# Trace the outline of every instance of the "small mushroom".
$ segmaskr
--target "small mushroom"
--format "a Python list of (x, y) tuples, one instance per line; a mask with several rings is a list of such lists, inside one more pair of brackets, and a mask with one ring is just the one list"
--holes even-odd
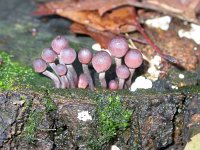
[(117, 66), (116, 71), (117, 76), (119, 79), (119, 89), (123, 89), (125, 80), (126, 79), (129, 77), (130, 73), (129, 69), (127, 69), (129, 68), (124, 65), (122, 65), (118, 67)]
[(65, 64), (67, 67), (68, 71), (67, 76), (69, 80), (70, 84), (70, 85), (73, 89), (76, 85), (77, 87), (78, 79), (78, 78), (75, 70), (72, 64), (75, 61), (76, 57), (76, 53), (74, 49), (72, 48), (68, 48), (61, 50), (59, 58), (59, 60), (61, 64)]
[(35, 71), (36, 72), (41, 73), (46, 76), (53, 80), (56, 88), (59, 88), (60, 86), (60, 82), (57, 76), (50, 72), (51, 71), (46, 70), (47, 68), (47, 64), (44, 60), (39, 58), (39, 59), (34, 60), (33, 63), (33, 67)]
[(88, 62), (89, 64), (92, 59), (93, 54), (92, 53), (91, 51), (85, 48), (84, 48), (80, 50), (78, 54), (78, 58), (80, 62), (82, 65), (83, 70), (84, 74), (86, 74), (88, 77), (89, 82), (89, 86), (91, 90), (94, 90), (94, 86), (92, 78), (88, 67)]
[(68, 40), (63, 36), (59, 35), (55, 38), (54, 38), (51, 44), (53, 50), (58, 54), (60, 54), (61, 50), (67, 48), (68, 48), (69, 44), (68, 45)]
[(122, 62), (121, 58), (125, 55), (128, 50), (129, 47), (128, 44), (127, 40), (125, 38), (118, 36), (116, 37), (114, 37), (110, 42), (108, 45), (108, 50), (110, 51), (111, 55), (115, 57), (116, 67), (120, 66), (122, 63)]
[(81, 88), (86, 89), (89, 83), (89, 80), (87, 75), (85, 74), (80, 74), (78, 81), (78, 88)]
[(57, 74), (59, 75), (61, 83), (61, 87), (62, 89), (69, 88), (69, 82), (66, 76), (67, 70), (66, 66), (63, 64), (58, 64), (56, 67)]
[(99, 51), (101, 52), (97, 52), (92, 59), (92, 64), (94, 68), (97, 72), (98, 74), (99, 72), (99, 79), (102, 87), (104, 88), (108, 87), (107, 86), (105, 78), (105, 73), (111, 66), (112, 61), (111, 57), (108, 53), (104, 51)]
[(130, 87), (132, 78), (136, 68), (139, 68), (137, 67), (141, 66), (142, 62), (143, 62), (143, 58), (141, 52), (139, 50), (135, 49), (132, 49), (128, 51), (124, 58), (124, 60), (125, 64), (129, 67), (130, 73), (131, 73), (128, 80), (126, 82), (127, 86)]
[(44, 49), (43, 50), (41, 56), (43, 60), (49, 64), (49, 65), (57, 75), (58, 75), (56, 71), (56, 66), (55, 61), (57, 57), (57, 54), (54, 52), (56, 51), (54, 51), (50, 48), (46, 48)]
[(109, 85), (108, 86), (110, 90), (117, 90), (119, 87), (118, 82), (115, 80), (110, 80)]

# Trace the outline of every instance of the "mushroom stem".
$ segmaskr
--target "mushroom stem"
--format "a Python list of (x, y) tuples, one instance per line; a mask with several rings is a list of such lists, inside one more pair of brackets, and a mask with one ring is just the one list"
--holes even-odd
[(56, 68), (56, 64), (54, 63), (49, 63), (49, 65), (58, 77), (61, 83), (61, 87), (62, 89), (69, 88), (69, 82), (67, 78), (66, 79), (66, 75), (65, 77), (63, 76), (59, 76), (57, 71)]
[(115, 57), (114, 60), (115, 58), (116, 68), (120, 66), (121, 66), (122, 62), (121, 58), (119, 58)]
[(57, 76), (50, 72), (51, 71), (45, 70), (47, 71), (42, 72), (42, 74), (48, 77), (53, 80), (56, 88), (60, 88), (60, 82)]
[(106, 88), (107, 86), (107, 84), (105, 78), (105, 72), (101, 72), (100, 74), (99, 72), (99, 78), (101, 85), (102, 88)]
[(66, 76), (65, 75), (60, 77), (61, 83), (61, 87), (62, 89), (69, 88), (69, 82)]
[(57, 76), (58, 74), (56, 68), (56, 64), (54, 63), (48, 63), (49, 65), (56, 74)]
[(135, 69), (131, 68), (129, 68), (130, 74), (130, 75), (127, 81), (126, 82), (127, 87), (129, 88), (131, 85), (132, 78), (135, 71)]
[[(69, 84), (70, 89), (71, 88), (75, 88), (75, 83), (74, 82), (72, 73), (70, 69), (68, 68), (70, 68), (69, 65), (66, 65), (66, 66), (68, 70), (67, 75), (66, 74)], [(62, 62), (61, 57), (62, 56), (58, 55), (59, 61), (60, 64), (64, 64), (65, 66), (65, 64), (66, 63)]]
[(123, 89), (125, 79), (123, 79), (119, 78), (119, 89)]
[(83, 72), (87, 75), (89, 82), (89, 88), (93, 91), (94, 90), (94, 86), (92, 78), (87, 64), (82, 64)]
[(75, 88), (75, 84), (73, 78), (72, 72), (68, 69), (67, 76), (69, 83), (69, 84), (71, 88)]
[[(78, 84), (78, 78), (75, 70), (72, 64), (68, 64), (66, 65), (69, 73), (70, 72), (71, 72), (71, 76), (74, 83), (75, 88)], [(70, 79), (69, 78), (69, 80), (70, 80)]]

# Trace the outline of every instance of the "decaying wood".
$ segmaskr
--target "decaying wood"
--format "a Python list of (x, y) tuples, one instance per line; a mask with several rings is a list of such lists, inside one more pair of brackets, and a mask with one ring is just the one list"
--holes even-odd
[[(88, 142), (94, 134), (94, 131), (98, 132), (97, 129), (98, 124), (95, 119), (97, 114), (95, 113), (96, 106), (96, 102), (86, 97), (77, 96), (68, 98), (64, 96), (51, 94), (50, 100), (53, 100), (57, 107), (56, 111), (45, 113), (45, 100), (43, 94), (28, 92), (25, 93), (21, 92), (2, 92), (0, 96), (1, 101), (0, 105), (1, 119), (0, 124), (2, 128), (0, 128), (0, 149), (13, 149), (17, 147), (20, 149), (52, 149), (53, 145), (57, 147), (63, 147), (67, 149), (74, 149), (78, 147), (86, 146)], [(200, 94), (187, 95), (180, 93), (176, 93), (174, 92), (162, 95), (158, 92), (157, 94), (149, 94), (141, 96), (137, 94), (127, 95), (120, 95), (123, 100), (123, 105), (129, 109), (134, 111), (133, 112), (128, 129), (122, 133), (118, 134), (115, 139), (122, 139), (120, 140), (116, 140), (108, 144), (113, 144), (113, 142), (120, 145), (124, 148), (133, 149), (133, 145), (140, 149), (159, 149), (163, 147), (173, 146), (176, 149), (183, 149), (184, 144), (189, 140), (190, 132), (193, 132), (194, 127), (198, 126), (199, 120), (195, 121), (191, 120), (191, 115), (199, 114), (199, 109), (198, 104), (200, 100)], [(27, 126), (26, 122), (32, 112), (43, 112), (39, 123), (36, 127), (35, 133), (34, 148), (22, 138), (27, 134), (24, 130)], [(88, 111), (92, 118), (92, 120), (83, 121), (78, 118), (78, 114), (83, 111)], [(27, 106), (27, 104), (19, 105), (15, 104), (22, 102), (22, 97), (27, 101), (24, 103), (32, 103), (31, 107)], [(107, 96), (102, 93), (106, 101)], [(194, 133), (198, 133), (197, 129)]]

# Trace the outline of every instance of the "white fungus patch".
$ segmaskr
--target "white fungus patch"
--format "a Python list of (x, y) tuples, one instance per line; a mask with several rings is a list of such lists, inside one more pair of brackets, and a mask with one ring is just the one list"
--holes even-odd
[(174, 89), (178, 89), (178, 86), (174, 85), (172, 85), (171, 88)]
[(200, 26), (192, 23), (190, 24), (191, 28), (189, 31), (186, 31), (182, 29), (181, 28), (178, 32), (179, 37), (181, 38), (185, 37), (186, 38), (191, 39), (198, 44), (200, 44), (200, 35), (199, 37), (200, 33)]
[(120, 150), (120, 148), (115, 145), (112, 145), (111, 148), (111, 150)]
[(165, 30), (165, 31), (169, 29), (169, 25), (171, 21), (171, 17), (169, 16), (164, 16), (162, 17), (151, 19), (146, 20), (145, 23), (146, 25), (156, 28), (160, 28), (161, 30)]
[(101, 51), (102, 49), (100, 44), (98, 43), (96, 43), (92, 45), (92, 49), (96, 51)]
[(77, 118), (82, 121), (85, 121), (92, 120), (92, 116), (90, 115), (88, 111), (81, 111), (77, 113), (79, 114), (78, 115)]
[(136, 82), (133, 82), (130, 88), (130, 91), (136, 91), (138, 89), (147, 89), (152, 88), (153, 85), (151, 80), (144, 77), (144, 76), (140, 76), (136, 78), (135, 81)]
[(184, 74), (179, 74), (179, 78), (182, 79), (184, 79)]
[(148, 61), (149, 63), (149, 67), (147, 71), (150, 75), (151, 76), (147, 77), (154, 81), (157, 80), (161, 72), (159, 69), (161, 68), (161, 57), (159, 55), (155, 55), (152, 59)]
[(160, 66), (161, 62), (161, 57), (159, 55), (155, 55), (153, 59), (152, 58), (150, 62), (152, 65), (159, 66)]

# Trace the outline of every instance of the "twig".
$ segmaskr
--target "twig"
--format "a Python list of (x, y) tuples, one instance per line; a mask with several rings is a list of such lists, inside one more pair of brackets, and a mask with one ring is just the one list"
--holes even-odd
[(142, 35), (149, 44), (160, 56), (161, 57), (169, 62), (176, 64), (179, 64), (179, 61), (175, 58), (169, 55), (163, 54), (161, 50), (149, 37), (146, 33), (143, 28), (140, 24), (137, 18), (136, 19), (136, 15), (133, 19), (134, 19), (135, 25), (137, 29)]

